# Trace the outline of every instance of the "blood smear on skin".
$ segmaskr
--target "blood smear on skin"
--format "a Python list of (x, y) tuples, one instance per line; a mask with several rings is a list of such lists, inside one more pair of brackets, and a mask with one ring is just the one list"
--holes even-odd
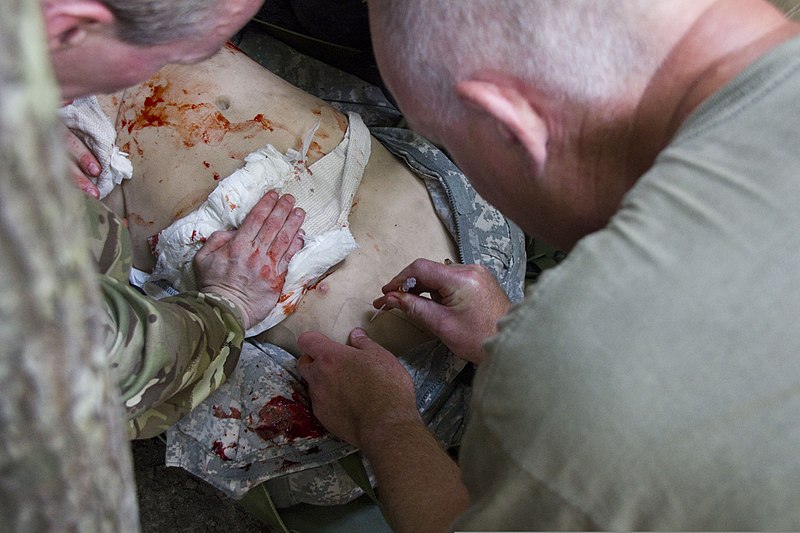
[(131, 134), (136, 130), (141, 130), (150, 127), (172, 127), (179, 136), (186, 147), (192, 147), (200, 143), (217, 144), (230, 132), (243, 133), (265, 130), (274, 131), (274, 125), (262, 114), (258, 114), (252, 119), (241, 122), (231, 122), (211, 103), (180, 103), (169, 101), (167, 94), (170, 88), (170, 83), (158, 84), (160, 80), (156, 79), (146, 86), (150, 89), (150, 94), (144, 98), (144, 104), (139, 108), (129, 108), (121, 120), (121, 126)]

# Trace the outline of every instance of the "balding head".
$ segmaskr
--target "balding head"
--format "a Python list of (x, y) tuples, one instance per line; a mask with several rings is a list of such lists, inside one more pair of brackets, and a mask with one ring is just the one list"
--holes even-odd
[[(412, 126), (443, 145), (482, 195), (530, 233), (558, 246), (568, 247), (585, 234), (603, 226), (618, 207), (620, 199), (653, 160), (678, 116), (674, 112), (699, 76), (770, 27), (771, 22), (754, 24), (751, 18), (775, 11), (760, 0), (370, 0), (370, 19), (374, 48), (382, 75)], [(634, 126), (653, 129), (652, 143), (639, 143), (642, 131), (634, 131)], [(748, 26), (735, 38), (719, 29), (733, 24)], [(652, 103), (643, 115), (641, 105), (647, 95)]]
[(419, 98), (451, 117), (458, 113), (458, 102), (452, 97), (454, 83), (462, 79), (507, 76), (528, 84), (559, 99), (586, 102), (606, 99), (643, 82), (663, 58), (649, 47), (648, 21), (657, 16), (653, 0), (612, 1), (608, 0), (569, 0), (547, 1), (515, 0), (370, 0), (370, 14), (374, 43), (382, 71), (388, 80), (402, 79), (412, 85)]
[(199, 32), (207, 32), (212, 26), (214, 20), (213, 10), (218, 7), (219, 0), (100, 0), (110, 10), (117, 22), (118, 34), (123, 41), (139, 45), (152, 45), (186, 37)]
[(167, 63), (193, 63), (211, 56), (239, 29), (248, 21), (261, 5), (262, 0), (40, 0), (47, 32), (48, 44), (57, 78), (65, 99), (96, 93), (108, 93), (143, 81)]

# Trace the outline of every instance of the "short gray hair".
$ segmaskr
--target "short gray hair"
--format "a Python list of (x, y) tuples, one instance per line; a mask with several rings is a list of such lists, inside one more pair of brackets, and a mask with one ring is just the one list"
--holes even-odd
[(154, 45), (186, 37), (210, 30), (214, 22), (213, 11), (221, 3), (217, 0), (101, 0), (114, 15), (119, 28), (118, 37), (125, 42), (138, 45)]
[(648, 0), (371, 0), (372, 20), (380, 29), (381, 46), (392, 56), (385, 59), (389, 67), (407, 75), (413, 72), (417, 97), (427, 102), (446, 118), (455, 119), (463, 112), (461, 106), (453, 96), (453, 84), (478, 74), (505, 73), (563, 100), (593, 102), (607, 99), (633, 82), (644, 83), (638, 74), (653, 71), (661, 60), (648, 52), (648, 35), (643, 19), (650, 12)]

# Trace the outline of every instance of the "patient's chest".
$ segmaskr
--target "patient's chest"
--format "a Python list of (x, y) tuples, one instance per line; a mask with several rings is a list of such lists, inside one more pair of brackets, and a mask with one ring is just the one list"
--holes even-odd
[(349, 332), (355, 326), (365, 327), (370, 336), (397, 354), (434, 337), (412, 324), (400, 311), (382, 312), (370, 323), (375, 311), (371, 302), (381, 294), (381, 287), (400, 270), (419, 256), (442, 262), (447, 258), (458, 260), (455, 245), (434, 211), (423, 182), (373, 138), (371, 158), (356, 196), (350, 216), (350, 228), (359, 246), (329, 275), (308, 292), (293, 315), (260, 336), (296, 354), (296, 337), (302, 332), (311, 330), (320, 331), (344, 343)]
[[(244, 156), (270, 142), (281, 152), (299, 147), (304, 134), (317, 122), (321, 123), (307, 155), (310, 164), (339, 145), (347, 128), (347, 118), (320, 100), (284, 82), (239, 53), (225, 50), (203, 65), (167, 67), (142, 85), (100, 101), (116, 122), (119, 145), (131, 155), (135, 176), (106, 201), (127, 217), (134, 248), (134, 266), (148, 272), (155, 265), (148, 239), (201, 204), (221, 180), (242, 165)], [(418, 256), (440, 261), (457, 258), (454, 244), (436, 216), (423, 183), (373, 138), (372, 153), (350, 213), (350, 228), (360, 248), (308, 292), (292, 316), (260, 336), (295, 353), (298, 334), (315, 329), (343, 342), (353, 327), (364, 326), (373, 338), (398, 353), (432, 337), (411, 324), (400, 312), (382, 313), (372, 322), (368, 322), (374, 313), (371, 303), (387, 280)]]

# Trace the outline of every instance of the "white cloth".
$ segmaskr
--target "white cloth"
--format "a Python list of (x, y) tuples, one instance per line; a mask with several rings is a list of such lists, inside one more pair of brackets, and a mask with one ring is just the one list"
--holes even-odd
[(217, 187), (197, 210), (178, 220), (160, 233), (156, 247), (157, 263), (151, 279), (165, 279), (180, 291), (197, 290), (191, 259), (213, 231), (238, 228), (249, 211), (267, 191), (274, 189), (283, 194), (291, 193), (307, 214), (303, 227), (306, 233), (304, 246), (290, 262), (279, 302), (266, 319), (248, 330), (246, 336), (254, 336), (277, 324), (293, 311), (309, 286), (313, 285), (326, 271), (358, 247), (348, 227), (349, 213), (371, 151), (371, 135), (358, 114), (350, 113), (348, 130), (342, 142), (331, 152), (307, 168), (304, 158), (316, 127), (307, 134), (302, 151), (289, 150), (286, 155), (280, 154), (271, 144), (248, 155), (244, 166), (220, 182)]
[(100, 199), (104, 198), (124, 179), (130, 179), (133, 173), (133, 169), (127, 153), (123, 152), (115, 145), (116, 137), (116, 131), (114, 125), (102, 110), (96, 97), (92, 96), (74, 100), (72, 103), (59, 109), (59, 116), (62, 121), (77, 137), (81, 139), (93, 154), (100, 164), (101, 172), (95, 182), (100, 192)]

